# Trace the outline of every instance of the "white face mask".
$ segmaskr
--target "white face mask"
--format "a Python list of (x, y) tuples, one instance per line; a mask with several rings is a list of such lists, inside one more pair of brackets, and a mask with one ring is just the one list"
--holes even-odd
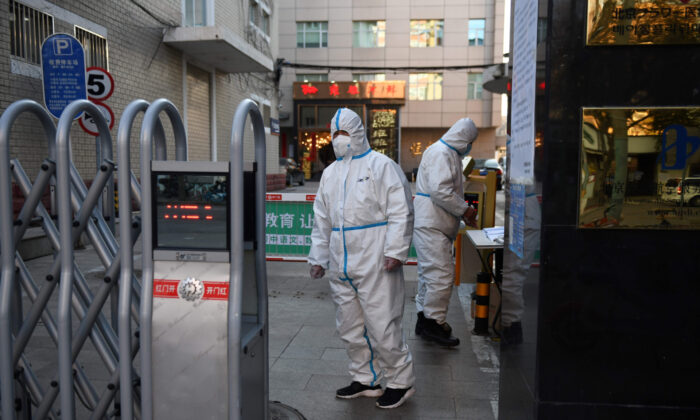
[(350, 152), (351, 140), (350, 136), (343, 135), (339, 135), (332, 140), (332, 142), (334, 151), (337, 158), (345, 157)]

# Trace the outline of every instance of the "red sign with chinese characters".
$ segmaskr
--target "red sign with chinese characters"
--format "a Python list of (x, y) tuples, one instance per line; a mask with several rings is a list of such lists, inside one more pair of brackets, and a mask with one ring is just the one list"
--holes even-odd
[(392, 81), (345, 82), (295, 82), (293, 87), (294, 91), (293, 99), (384, 99), (395, 100), (403, 102), (405, 98), (405, 81), (401, 80), (396, 80)]
[[(203, 300), (227, 300), (229, 291), (229, 282), (221, 282), (203, 281), (203, 294), (201, 298)], [(180, 281), (178, 280), (160, 279), (154, 279), (153, 284), (153, 298), (180, 298), (177, 291)]]

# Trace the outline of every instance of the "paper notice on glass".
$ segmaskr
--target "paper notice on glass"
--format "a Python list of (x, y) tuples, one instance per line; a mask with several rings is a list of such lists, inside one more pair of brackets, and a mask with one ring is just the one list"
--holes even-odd
[(511, 182), (523, 184), (531, 184), (534, 179), (535, 110), (536, 79), (537, 37), (538, 9), (538, 0), (516, 0), (514, 11), (513, 77), (512, 94), (510, 160)]

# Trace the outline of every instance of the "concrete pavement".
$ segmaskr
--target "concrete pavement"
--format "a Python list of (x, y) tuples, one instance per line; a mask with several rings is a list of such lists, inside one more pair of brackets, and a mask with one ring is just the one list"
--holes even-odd
[(391, 410), (381, 410), (375, 406), (375, 399), (367, 398), (341, 400), (334, 398), (335, 390), (350, 383), (347, 371), (348, 360), (342, 343), (335, 330), (335, 312), (327, 279), (313, 280), (309, 278), (307, 265), (302, 263), (269, 262), (268, 267), (269, 276), (270, 348), (270, 399), (280, 401), (296, 408), (309, 419), (494, 419), (497, 407), (498, 385), (498, 345), (487, 338), (472, 336), (469, 331), (472, 327), (458, 296), (467, 297), (471, 292), (471, 285), (462, 285), (459, 293), (453, 293), (448, 319), (461, 343), (457, 348), (449, 349), (425, 342), (414, 334), (416, 312), (413, 298), (416, 288), (416, 267), (405, 267), (406, 287), (404, 329), (414, 360), (416, 376), (416, 394), (401, 407)]

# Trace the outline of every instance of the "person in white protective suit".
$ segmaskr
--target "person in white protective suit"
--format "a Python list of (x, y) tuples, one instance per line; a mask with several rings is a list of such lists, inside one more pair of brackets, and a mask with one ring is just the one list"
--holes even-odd
[[(406, 260), (411, 242), (413, 222), (413, 208), (410, 188), (404, 174), (396, 163), (384, 155), (371, 150), (360, 117), (348, 108), (340, 108), (331, 121), (332, 142), (337, 160), (324, 170), (314, 204), (314, 224), (309, 259), (311, 278), (321, 278), (328, 269), (332, 295), (336, 308), (336, 326), (350, 358), (349, 371), (353, 383), (336, 391), (337, 398), (379, 397), (376, 403), (381, 409), (398, 407), (415, 392), (412, 357), (402, 331), (405, 293), (402, 265)], [(387, 380), (385, 391), (379, 385), (383, 374)]]
[(468, 153), (478, 134), (478, 130), (471, 119), (463, 118), (458, 121), (436, 142), (427, 148), (423, 153), (416, 180), (416, 197), (414, 203), (416, 215), (413, 240), (418, 258), (418, 288), (416, 298), (418, 317), (415, 332), (425, 340), (432, 341), (444, 346), (455, 346), (459, 344), (459, 339), (451, 335), (452, 331), (446, 319), (455, 273), (452, 251), (453, 243), (457, 236), (461, 218), (469, 225), (475, 226), (476, 210), (466, 204), (463, 193), (462, 157)]
[[(525, 306), (523, 294), (523, 287), (532, 263), (535, 259), (536, 252), (539, 248), (541, 216), (541, 206), (540, 201), (541, 195), (537, 192), (541, 190), (539, 183), (525, 186), (525, 212), (523, 246), (523, 254), (522, 259), (507, 246), (504, 250), (504, 254), (501, 289), (501, 324), (502, 328), (501, 335), (501, 342), (502, 346), (521, 344), (523, 340), (522, 325), (521, 321)], [(506, 188), (506, 199), (509, 203), (509, 192)]]

